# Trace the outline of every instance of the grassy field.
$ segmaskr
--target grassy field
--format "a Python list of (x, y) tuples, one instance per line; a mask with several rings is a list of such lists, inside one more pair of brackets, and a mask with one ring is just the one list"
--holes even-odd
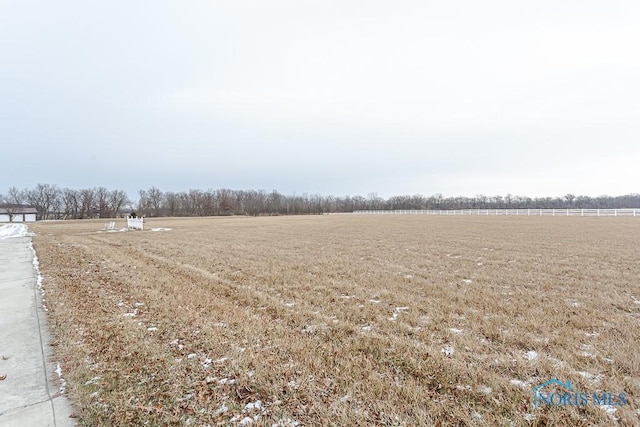
[[(634, 218), (564, 218), (369, 216), (335, 215), (307, 217), (149, 219), (146, 227), (163, 227), (171, 230), (132, 232), (100, 232), (106, 221), (79, 221), (40, 223), (31, 226), (43, 276), (50, 322), (68, 391), (82, 425), (352, 425), (638, 425), (640, 413), (640, 221)], [(534, 406), (532, 387), (552, 378), (570, 382), (576, 391), (625, 393), (628, 405)]]

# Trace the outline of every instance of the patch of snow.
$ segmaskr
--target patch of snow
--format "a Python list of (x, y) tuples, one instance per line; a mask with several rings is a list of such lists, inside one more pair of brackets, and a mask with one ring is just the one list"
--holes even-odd
[(524, 414), (523, 417), (525, 420), (531, 422), (535, 420), (535, 414), (527, 413), (528, 414)]
[(135, 307), (140, 307), (144, 306), (144, 303), (139, 302), (137, 302), (135, 303), (134, 304)]
[(218, 379), (218, 384), (224, 385), (227, 384), (231, 384), (229, 385), (235, 384), (236, 380), (234, 379), (223, 378), (219, 380)]
[(245, 405), (244, 411), (260, 410), (262, 408), (262, 404), (261, 400), (258, 400), (254, 402), (251, 402)]
[(197, 354), (195, 353), (192, 353), (188, 354), (187, 358), (189, 359), (193, 359), (197, 358)]
[(516, 379), (512, 379), (511, 381), (510, 379), (510, 384), (514, 385), (515, 386), (523, 388), (527, 388), (530, 386), (529, 382), (523, 381)]
[(23, 237), (32, 236), (33, 234), (28, 232), (26, 224), (6, 224), (1, 226), (0, 227), (0, 240), (3, 239)]
[(364, 332), (368, 332), (372, 331), (373, 327), (374, 326), (369, 325), (365, 325), (367, 326), (363, 326), (362, 329)]
[[(43, 289), (43, 277), (39, 268), (39, 260), (36, 253), (35, 249), (33, 246), (32, 242), (29, 242), (29, 247), (31, 251), (33, 256), (32, 261), (33, 267), (37, 277), (36, 280), (36, 286), (38, 290), (40, 290), (41, 295), (45, 296), (45, 292)], [(45, 311), (48, 311), (44, 305)]]
[(217, 416), (226, 413), (229, 409), (226, 405), (226, 403), (224, 403), (212, 413), (214, 414), (212, 415)]
[(119, 232), (128, 232), (129, 230), (129, 229), (125, 227), (125, 228), (118, 229), (100, 230), (98, 231), (99, 233), (104, 232), (112, 233)]
[(461, 281), (465, 284), (472, 284), (473, 282), (473, 280), (469, 279), (464, 279)]
[(291, 308), (295, 306), (295, 303), (285, 303), (285, 306)]
[(601, 376), (599, 375), (595, 375), (585, 371), (577, 371), (576, 373), (591, 382), (599, 382), (601, 378)]
[(158, 331), (158, 328), (154, 326), (155, 327), (149, 327), (148, 326), (147, 331), (153, 332)]
[(462, 334), (463, 332), (463, 330), (461, 329), (453, 328), (449, 328), (449, 331), (454, 334)]
[(454, 347), (450, 345), (445, 345), (441, 350), (445, 355), (449, 357), (453, 357), (455, 353), (455, 351)]
[(135, 317), (137, 314), (137, 310), (137, 309), (133, 311), (135, 312), (124, 313), (123, 316), (126, 317)]
[(169, 231), (173, 230), (171, 228), (157, 227), (155, 228), (151, 228), (151, 231), (155, 232), (162, 231)]
[(258, 416), (254, 416), (253, 418), (249, 417), (245, 417), (237, 423), (241, 426), (243, 426), (251, 424), (258, 419)]
[(66, 390), (66, 381), (63, 377), (62, 374), (62, 370), (59, 362), (57, 365), (55, 371), (60, 381), (60, 389), (59, 387), (60, 394), (64, 394)]
[(375, 304), (378, 304), (382, 301), (380, 300), (371, 299), (368, 301)]
[(530, 360), (530, 361), (535, 359), (538, 357), (538, 353), (536, 351), (532, 350), (530, 350), (525, 353), (523, 357), (528, 360)]
[(477, 389), (477, 391), (483, 394), (489, 394), (492, 392), (492, 388), (487, 386), (479, 386)]
[(618, 420), (618, 417), (616, 417), (617, 408), (613, 405), (600, 405), (599, 408), (605, 412), (616, 421)]
[(350, 299), (354, 297), (355, 296), (344, 295), (340, 295), (340, 298), (345, 299)]
[(409, 310), (409, 307), (396, 307), (393, 312), (391, 317), (387, 320), (394, 321), (395, 321), (400, 313), (403, 311), (405, 311)]
[(95, 376), (97, 377), (94, 377), (85, 382), (84, 385), (86, 386), (94, 384), (97, 384), (100, 379), (102, 379), (103, 378), (99, 376)]

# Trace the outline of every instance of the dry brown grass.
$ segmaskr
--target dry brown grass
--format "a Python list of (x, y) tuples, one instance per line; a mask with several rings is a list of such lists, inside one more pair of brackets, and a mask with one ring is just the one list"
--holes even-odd
[[(34, 240), (44, 276), (50, 319), (69, 392), (83, 425), (228, 425), (256, 415), (253, 425), (499, 425), (637, 425), (640, 391), (640, 307), (639, 220), (632, 218), (552, 218), (365, 216), (336, 216), (251, 218), (150, 219), (147, 226), (171, 228), (168, 232), (97, 233), (105, 221), (36, 223)], [(533, 407), (532, 386), (551, 378), (570, 380), (580, 390), (626, 392), (630, 405), (619, 407), (613, 416), (597, 407)], [(534, 350), (538, 356), (530, 360), (525, 356)], [(259, 400), (261, 408), (246, 406)]]

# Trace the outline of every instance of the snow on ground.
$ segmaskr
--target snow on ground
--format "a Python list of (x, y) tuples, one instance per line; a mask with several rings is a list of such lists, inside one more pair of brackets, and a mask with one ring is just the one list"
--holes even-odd
[(409, 307), (396, 307), (393, 312), (391, 317), (387, 320), (392, 321), (396, 321), (398, 317), (398, 316), (401, 312), (409, 310)]
[(533, 360), (537, 358), (538, 357), (538, 353), (536, 351), (532, 350), (530, 350), (525, 353), (523, 357), (528, 360)]
[(589, 381), (593, 383), (599, 382), (601, 380), (602, 376), (598, 374), (593, 374), (589, 372), (583, 371), (577, 371), (576, 373), (578, 374)]
[(492, 392), (492, 388), (487, 386), (482, 385), (477, 388), (477, 391), (483, 394), (489, 394)]
[(510, 382), (511, 385), (522, 388), (527, 388), (530, 386), (530, 382), (517, 379), (511, 379)]
[(157, 227), (155, 228), (153, 228), (150, 230), (156, 232), (161, 231), (169, 231), (173, 230), (171, 228)]
[(20, 237), (31, 236), (32, 234), (28, 232), (26, 224), (6, 224), (1, 226), (0, 227), (0, 239), (13, 238)]
[(62, 374), (62, 370), (60, 364), (61, 363), (57, 363), (57, 366), (55, 371), (58, 376), (59, 379), (61, 384), (59, 389), (60, 393), (60, 394), (64, 394), (66, 390), (66, 381), (63, 377)]
[(453, 357), (455, 353), (455, 348), (451, 345), (445, 345), (441, 350), (445, 355), (449, 357)]

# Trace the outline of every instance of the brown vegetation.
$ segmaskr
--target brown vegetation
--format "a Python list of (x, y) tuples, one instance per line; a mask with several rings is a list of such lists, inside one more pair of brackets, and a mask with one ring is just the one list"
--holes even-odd
[[(147, 227), (166, 227), (172, 230), (117, 233), (99, 232), (104, 221), (71, 221), (33, 224), (55, 344), (70, 395), (83, 425), (224, 425), (252, 421), (254, 425), (493, 425), (636, 425), (640, 392), (640, 294), (638, 252), (639, 221), (634, 218), (551, 218), (380, 216), (333, 216), (173, 219), (149, 220)], [(533, 407), (532, 387), (551, 378), (570, 380), (578, 390), (626, 392), (629, 404), (609, 413), (594, 405), (579, 407)]]

